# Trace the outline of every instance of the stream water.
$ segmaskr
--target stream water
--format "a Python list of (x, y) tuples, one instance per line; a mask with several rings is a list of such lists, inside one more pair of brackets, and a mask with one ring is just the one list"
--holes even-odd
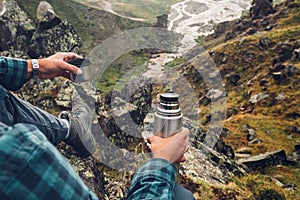
[(191, 49), (197, 44), (195, 40), (197, 37), (213, 33), (213, 26), (218, 23), (226, 21), (230, 21), (241, 17), (243, 11), (249, 9), (251, 5), (251, 0), (186, 0), (172, 5), (169, 13), (168, 24), (168, 29), (175, 32), (183, 35), (183, 38), (181, 42), (181, 46), (176, 54), (160, 54), (153, 57), (150, 61), (148, 67), (148, 71), (143, 75), (152, 78), (160, 78), (163, 73), (165, 64), (182, 55)]

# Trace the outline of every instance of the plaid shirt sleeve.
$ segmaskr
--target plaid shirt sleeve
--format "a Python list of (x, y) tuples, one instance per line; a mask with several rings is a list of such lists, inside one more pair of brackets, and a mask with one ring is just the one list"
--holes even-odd
[(136, 174), (133, 180), (126, 199), (130, 200), (141, 199), (146, 200), (144, 199), (154, 200), (161, 199), (165, 200), (170, 199), (174, 199), (174, 194), (173, 189), (175, 185), (176, 181), (177, 170), (176, 166), (169, 162), (165, 160), (161, 159), (152, 159), (142, 166)]
[(82, 200), (91, 199), (98, 199), (93, 192), (87, 188), (68, 162), (35, 126), (27, 124), (17, 124), (13, 127), (7, 126), (0, 122), (0, 199), (10, 200), (11, 199), (28, 199), (32, 200), (51, 199), (56, 199), (73, 200), (78, 199)]
[(15, 91), (21, 88), (26, 81), (27, 69), (28, 68), (26, 60), (3, 57), (0, 57), (0, 84), (4, 87), (9, 90)]

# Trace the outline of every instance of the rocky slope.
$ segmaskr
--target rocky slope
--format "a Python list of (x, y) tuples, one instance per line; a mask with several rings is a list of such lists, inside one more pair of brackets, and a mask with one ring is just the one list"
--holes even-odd
[[(299, 85), (300, 71), (299, 48), (299, 22), (300, 1), (289, 0), (273, 7), (272, 1), (253, 1), (249, 14), (238, 20), (222, 23), (216, 26), (214, 34), (203, 39), (201, 43), (207, 50), (221, 73), (227, 94), (227, 109), (225, 127), (229, 130), (223, 140), (234, 149), (236, 159), (248, 166), (253, 172), (234, 183), (242, 187), (244, 191), (239, 191), (234, 185), (222, 190), (224, 195), (230, 198), (229, 188), (236, 190), (235, 196), (242, 199), (253, 198), (259, 198), (259, 194), (263, 195), (265, 191), (272, 193), (274, 199), (284, 198), (289, 199), (295, 199), (299, 198), (299, 151), (299, 128), (300, 96)], [(210, 95), (203, 81), (203, 77), (197, 71), (194, 66), (201, 65), (201, 56), (196, 60), (185, 63), (177, 67), (178, 73), (186, 73), (186, 77), (197, 91), (202, 115), (202, 124), (209, 124), (210, 116)], [(261, 187), (259, 182), (263, 183), (267, 187)], [(261, 173), (266, 177), (261, 177)], [(273, 161), (268, 160), (273, 158)]]

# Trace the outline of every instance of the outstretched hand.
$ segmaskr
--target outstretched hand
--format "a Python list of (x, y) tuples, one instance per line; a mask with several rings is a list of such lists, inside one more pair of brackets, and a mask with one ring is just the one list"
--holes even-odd
[[(82, 58), (82, 57), (74, 53), (70, 53), (60, 52), (46, 58), (38, 59), (39, 63), (40, 69), (39, 68), (40, 74), (39, 78), (44, 79), (49, 79), (61, 76), (65, 77), (69, 79), (71, 78), (71, 73), (78, 75), (82, 74), (82, 70), (75, 66), (67, 63), (67, 61), (74, 59), (78, 59)], [(32, 71), (32, 64), (31, 60), (27, 60), (28, 66), (28, 72), (27, 77), (31, 77)]]
[(175, 164), (180, 162), (184, 162), (186, 159), (184, 155), (187, 151), (188, 149), (189, 135), (190, 131), (186, 128), (182, 128), (182, 130), (178, 133), (168, 138), (164, 138), (157, 136), (152, 136), (147, 138), (147, 139), (151, 144), (150, 148), (152, 152), (153, 156), (153, 158), (161, 158), (169, 161)]

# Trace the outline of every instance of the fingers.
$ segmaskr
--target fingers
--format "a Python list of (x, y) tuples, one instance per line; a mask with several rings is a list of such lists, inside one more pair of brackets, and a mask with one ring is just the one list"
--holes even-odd
[(66, 78), (71, 79), (71, 75), (70, 72), (66, 71), (63, 71), (65, 72), (61, 75)]
[(178, 161), (179, 162), (185, 162), (186, 160), (186, 158), (183, 154)]
[(79, 59), (83, 58), (83, 57), (75, 53), (67, 52), (61, 52), (57, 54), (60, 54), (61, 58), (65, 61), (66, 61), (74, 59)]
[(148, 142), (152, 143), (151, 144), (150, 148), (153, 154), (153, 157), (159, 158), (163, 158), (170, 161), (174, 163), (183, 162), (187, 159), (185, 158), (184, 154), (188, 151), (189, 136), (190, 132), (187, 128), (183, 128), (180, 132), (168, 138), (163, 138), (159, 136), (153, 136), (147, 137)]
[(61, 66), (60, 64), (61, 69), (69, 71), (69, 72), (77, 75), (81, 75), (83, 73), (81, 69), (77, 67), (66, 62), (62, 62)]

